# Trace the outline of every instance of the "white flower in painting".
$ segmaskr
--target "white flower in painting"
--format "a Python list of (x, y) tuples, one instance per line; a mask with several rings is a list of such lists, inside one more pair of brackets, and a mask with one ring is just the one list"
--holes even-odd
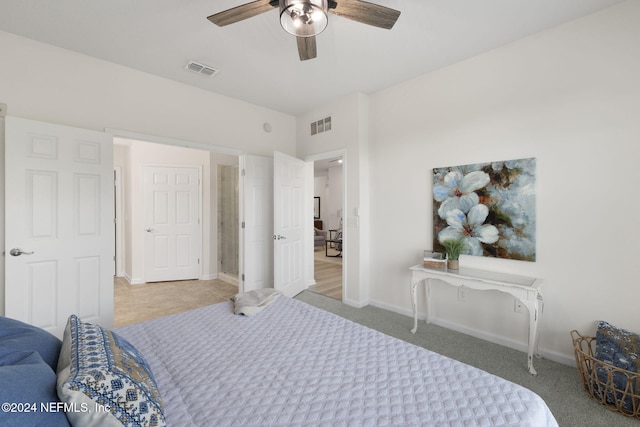
[(459, 209), (452, 209), (446, 215), (446, 219), (448, 226), (437, 235), (440, 242), (452, 239), (464, 239), (467, 249), (465, 253), (481, 256), (483, 252), (481, 243), (485, 243), (489, 244), (494, 243), (499, 240), (499, 231), (495, 226), (484, 224), (489, 212), (488, 207), (482, 204), (478, 204), (470, 208), (468, 215)]
[(489, 175), (482, 171), (474, 171), (464, 175), (458, 171), (453, 171), (446, 174), (442, 183), (435, 184), (433, 189), (434, 199), (441, 203), (438, 209), (438, 213), (441, 218), (445, 219), (450, 210), (458, 209), (464, 213), (469, 212), (471, 208), (479, 203), (479, 198), (475, 191), (484, 187), (489, 183), (490, 179)]

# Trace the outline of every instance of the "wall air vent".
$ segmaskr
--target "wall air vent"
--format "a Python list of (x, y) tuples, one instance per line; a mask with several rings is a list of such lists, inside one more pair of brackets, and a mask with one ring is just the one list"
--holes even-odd
[(218, 70), (206, 65), (193, 61), (189, 61), (185, 67), (186, 70), (201, 74), (209, 77), (213, 77), (218, 71)]
[(331, 122), (331, 116), (315, 121), (310, 124), (311, 135), (315, 135), (319, 133), (325, 132), (331, 130), (332, 127)]

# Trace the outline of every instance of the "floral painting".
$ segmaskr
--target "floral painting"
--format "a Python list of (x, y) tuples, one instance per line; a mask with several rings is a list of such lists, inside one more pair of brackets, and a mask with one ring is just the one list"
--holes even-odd
[(535, 176), (536, 158), (520, 159), (433, 169), (433, 186), (434, 250), (444, 252), (441, 242), (451, 239), (462, 239), (465, 243), (464, 254), (532, 261), (536, 260), (536, 209)]

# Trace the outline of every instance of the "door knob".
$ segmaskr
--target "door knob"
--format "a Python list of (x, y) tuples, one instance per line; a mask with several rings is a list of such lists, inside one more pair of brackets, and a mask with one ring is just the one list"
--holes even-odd
[(286, 237), (281, 235), (273, 235), (273, 239), (275, 240), (279, 240), (286, 239)]
[(150, 232), (155, 231), (155, 229), (149, 228), (148, 229), (147, 227), (146, 232)]
[(10, 250), (10, 255), (15, 256), (26, 255), (30, 255), (34, 253), (33, 251), (29, 252), (23, 251), (22, 249), (18, 248), (14, 248)]

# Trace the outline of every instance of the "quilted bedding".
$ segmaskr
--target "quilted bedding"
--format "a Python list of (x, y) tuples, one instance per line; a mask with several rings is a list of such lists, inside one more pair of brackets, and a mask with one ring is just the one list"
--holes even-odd
[(357, 324), (283, 295), (258, 315), (251, 317), (234, 315), (231, 301), (115, 329), (142, 352), (151, 366), (164, 402), (167, 424), (171, 426), (472, 426), (558, 426), (543, 399), (529, 390), (486, 372)]

